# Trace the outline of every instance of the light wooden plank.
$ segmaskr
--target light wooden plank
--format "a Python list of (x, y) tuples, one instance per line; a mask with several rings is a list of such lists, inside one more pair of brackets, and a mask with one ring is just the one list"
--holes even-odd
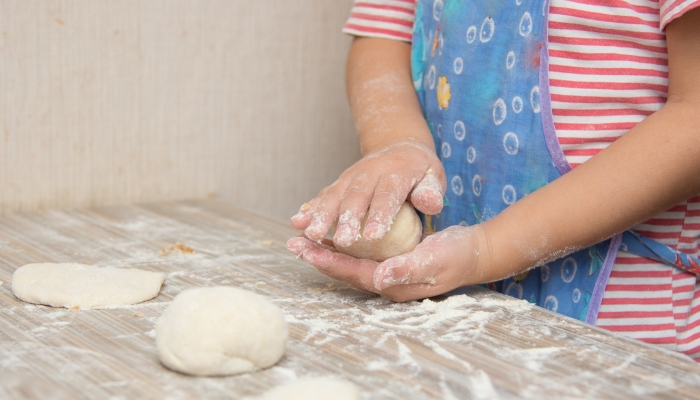
[[(631, 340), (480, 288), (465, 288), (447, 300), (397, 304), (370, 294), (358, 292), (327, 278), (285, 250), (284, 242), (296, 232), (273, 220), (248, 213), (220, 201), (208, 200), (0, 216), (0, 336), (0, 398), (240, 398), (257, 395), (274, 386), (304, 377), (332, 375), (350, 380), (360, 387), (367, 399), (500, 398), (700, 398), (700, 367), (685, 357)], [(158, 362), (154, 346), (153, 325), (175, 295), (185, 288), (228, 284), (267, 296), (286, 313), (292, 335), (284, 358), (274, 368), (233, 377), (195, 378), (169, 371)], [(139, 305), (106, 310), (71, 311), (24, 304), (11, 295), (11, 272), (25, 263), (52, 261), (135, 267), (169, 274), (159, 297)], [(160, 251), (178, 242), (195, 249), (193, 254)]]

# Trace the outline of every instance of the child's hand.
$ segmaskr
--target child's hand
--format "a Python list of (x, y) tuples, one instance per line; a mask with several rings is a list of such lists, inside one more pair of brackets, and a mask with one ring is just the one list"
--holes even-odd
[(333, 278), (344, 282), (357, 289), (373, 292), (398, 302), (425, 298), (441, 294), (462, 286), (493, 280), (487, 268), (489, 258), (487, 240), (480, 226), (468, 227), (454, 226), (429, 236), (411, 252), (379, 263), (374, 261), (357, 259), (347, 255), (336, 252), (329, 241), (318, 243), (299, 236), (287, 242), (288, 249), (316, 267), (319, 271)]
[(298, 214), (291, 218), (291, 224), (295, 229), (304, 230), (307, 237), (315, 242), (324, 238), (334, 223), (338, 222), (334, 239), (338, 245), (347, 246), (353, 243), (360, 233), (361, 222), (367, 213), (368, 217), (362, 236), (369, 241), (381, 239), (387, 231), (400, 207), (408, 197), (415, 208), (427, 214), (436, 214), (442, 210), (446, 181), (444, 170), (439, 160), (432, 149), (413, 141), (402, 141), (367, 155), (344, 172), (336, 182), (322, 190), (318, 196), (302, 206)]

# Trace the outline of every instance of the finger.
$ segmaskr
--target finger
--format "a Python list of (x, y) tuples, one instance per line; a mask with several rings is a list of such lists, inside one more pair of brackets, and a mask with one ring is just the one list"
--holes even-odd
[(372, 292), (376, 292), (372, 282), (373, 273), (377, 265), (376, 261), (357, 259), (341, 253), (333, 252), (317, 247), (309, 247), (301, 253), (302, 259), (314, 265), (319, 271), (328, 276), (335, 279), (346, 283), (355, 288)]
[(287, 249), (294, 254), (298, 256), (304, 251), (310, 248), (320, 248), (331, 251), (336, 251), (331, 241), (325, 239), (320, 243), (312, 241), (307, 238), (302, 236), (292, 238), (287, 241)]
[(345, 191), (347, 184), (337, 181), (330, 186), (321, 200), (315, 208), (313, 212), (313, 216), (308, 226), (303, 233), (310, 239), (316, 241), (322, 240), (326, 235), (338, 218), (338, 208), (340, 204), (341, 196)]
[(304, 231), (307, 228), (313, 217), (313, 212), (318, 204), (322, 198), (324, 192), (322, 191), (319, 195), (307, 203), (304, 203), (300, 208), (299, 212), (290, 219), (291, 226), (295, 229)]
[(374, 241), (381, 239), (389, 229), (399, 209), (404, 202), (414, 182), (410, 182), (408, 178), (395, 174), (391, 174), (380, 179), (375, 190), (370, 206), (366, 224), (363, 233), (365, 240)]
[(348, 247), (358, 239), (361, 227), (361, 223), (367, 212), (377, 184), (378, 177), (374, 177), (374, 180), (370, 181), (366, 175), (361, 175), (350, 185), (341, 203), (339, 210), (341, 210), (336, 230), (333, 241), (337, 246)]
[(446, 188), (446, 182), (443, 173), (441, 177), (436, 176), (432, 169), (428, 169), (425, 175), (415, 187), (411, 193), (410, 199), (415, 208), (424, 213), (430, 215), (438, 214), (443, 208), (443, 198)]

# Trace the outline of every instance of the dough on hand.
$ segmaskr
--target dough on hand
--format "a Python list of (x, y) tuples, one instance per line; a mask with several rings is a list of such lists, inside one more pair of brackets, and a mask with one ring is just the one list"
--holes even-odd
[(361, 400), (360, 393), (357, 387), (351, 383), (343, 380), (332, 378), (313, 378), (299, 381), (277, 387), (265, 393), (259, 400)]
[(55, 307), (77, 307), (85, 309), (136, 304), (153, 298), (157, 296), (165, 279), (165, 274), (135, 269), (104, 267), (97, 267), (83, 264), (69, 263), (38, 263), (24, 265), (14, 272), (12, 282), (12, 290), (16, 297), (25, 302), (47, 305)]
[(162, 363), (170, 369), (192, 375), (228, 375), (252, 371), (272, 366), (283, 356), (288, 336), (288, 328), (284, 316), (278, 307), (263, 297), (251, 292), (235, 288), (222, 286), (190, 289), (179, 293), (156, 323), (156, 344), (159, 357)]
[[(410, 203), (405, 202), (400, 208), (389, 230), (382, 239), (375, 241), (368, 241), (361, 237), (350, 246), (344, 247), (335, 244), (337, 250), (342, 253), (350, 255), (356, 258), (368, 259), (380, 262), (393, 257), (412, 251), (419, 243), (422, 233), (422, 224), (419, 217)], [(360, 232), (363, 232), (367, 218), (365, 216), (361, 226)]]

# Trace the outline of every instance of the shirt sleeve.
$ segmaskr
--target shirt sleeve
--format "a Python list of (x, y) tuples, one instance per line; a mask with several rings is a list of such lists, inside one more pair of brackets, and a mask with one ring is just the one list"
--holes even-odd
[(367, 37), (376, 37), (393, 39), (410, 42), (412, 38), (415, 4), (415, 0), (356, 0), (351, 12), (342, 32), (352, 35)]
[(666, 25), (675, 19), (680, 17), (688, 11), (700, 6), (700, 0), (660, 0), (660, 29), (665, 29)]

